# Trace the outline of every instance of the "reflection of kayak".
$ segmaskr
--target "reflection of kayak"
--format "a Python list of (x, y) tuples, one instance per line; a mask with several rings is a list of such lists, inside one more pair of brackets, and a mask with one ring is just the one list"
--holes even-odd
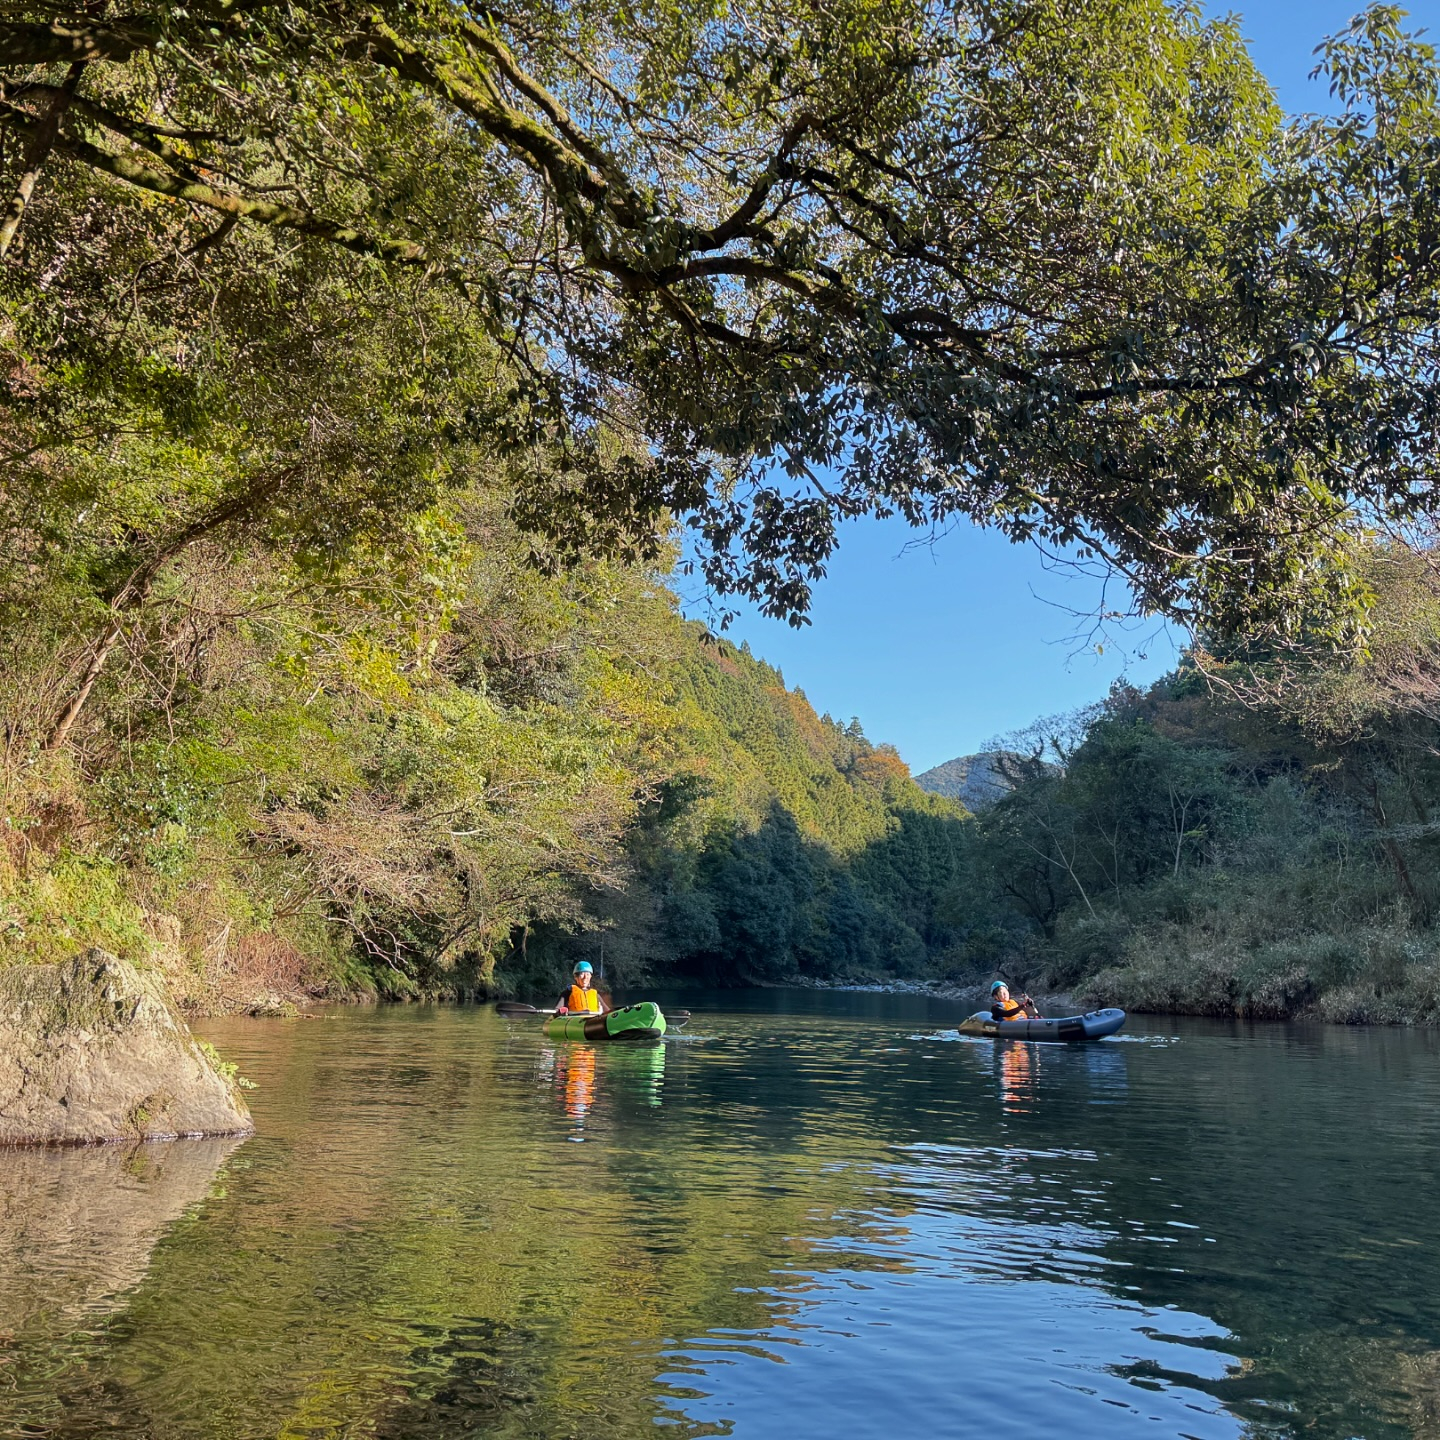
[(1076, 1042), (1099, 1039), (1118, 1032), (1125, 1022), (1126, 1012), (1120, 1009), (1108, 1008), (1070, 1017), (1008, 1021), (995, 1021), (987, 1011), (978, 1012), (964, 1020), (959, 1027), (961, 1034), (1033, 1041)]
[(660, 1039), (666, 1031), (666, 1020), (659, 1007), (652, 1002), (643, 1002), (601, 1014), (570, 1014), (549, 1016), (544, 1023), (544, 1032), (550, 1039), (565, 1040), (606, 1041), (619, 1040), (635, 1042)]

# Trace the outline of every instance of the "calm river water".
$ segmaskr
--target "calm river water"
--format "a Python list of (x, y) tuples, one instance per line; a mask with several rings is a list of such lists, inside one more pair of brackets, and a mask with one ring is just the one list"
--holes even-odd
[(1138, 1020), (1118, 1039), (1072, 1050), (959, 1039), (960, 1006), (911, 996), (760, 992), (707, 998), (683, 1037), (646, 1051), (551, 1044), (529, 1023), (466, 1007), (339, 1011), (311, 1020), (213, 1022), (200, 1028), (254, 1080), (255, 1139), (72, 1152), (0, 1152), (0, 1435), (248, 1437), (630, 1437), (650, 1433), (752, 1437), (1341, 1437), (1440, 1436), (1440, 1035)]

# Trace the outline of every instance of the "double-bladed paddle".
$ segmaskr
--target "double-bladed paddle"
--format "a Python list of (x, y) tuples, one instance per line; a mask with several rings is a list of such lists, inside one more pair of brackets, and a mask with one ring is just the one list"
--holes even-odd
[[(548, 1016), (558, 1013), (554, 1008), (545, 1009), (515, 1001), (497, 1001), (496, 1006), (497, 1013), (507, 1017)], [(682, 1009), (663, 1011), (668, 1026), (679, 1028), (684, 1026), (692, 1016), (690, 1011)], [(590, 1012), (567, 1012), (571, 1013), (592, 1013)]]

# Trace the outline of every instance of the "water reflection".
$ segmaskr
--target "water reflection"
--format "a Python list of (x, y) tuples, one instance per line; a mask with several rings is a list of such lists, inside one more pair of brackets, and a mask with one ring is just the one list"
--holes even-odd
[[(23, 1364), (0, 1368), (0, 1433), (23, 1419), (65, 1433), (238, 1440), (282, 1435), (626, 1440), (660, 1423), (679, 1436), (1004, 1435), (1389, 1438), (1432, 1434), (1440, 1334), (1440, 1201), (1426, 1184), (1440, 1141), (1440, 1048), (1433, 1037), (1284, 1032), (1224, 1025), (1139, 1026), (1126, 1044), (1068, 1048), (961, 1041), (932, 1001), (803, 996), (787, 1014), (773, 994), (703, 1018), (705, 1041), (634, 1049), (557, 1044), (484, 1012), (419, 1008), (347, 1014), (330, 1026), (236, 1021), (212, 1035), (257, 1081), (258, 1134), (226, 1168), (224, 1185), (154, 1246), (150, 1267), (82, 1344), (63, 1319), (27, 1325)], [(30, 1231), (9, 1241), (23, 1255), (49, 1243)]]
[(566, 1116), (573, 1122), (573, 1139), (583, 1139), (587, 1119), (608, 1093), (611, 1101), (630, 1100), (655, 1108), (662, 1104), (667, 1047), (660, 1043), (640, 1045), (593, 1045), (577, 1043), (546, 1044), (540, 1048), (538, 1067), (540, 1082), (556, 1095)]
[(1005, 1041), (996, 1043), (1000, 1054), (1000, 1092), (1003, 1109), (1012, 1114), (1028, 1113), (1034, 1108), (1037, 1098), (1038, 1062), (1035, 1045)]
[(565, 1112), (574, 1122), (576, 1131), (583, 1130), (585, 1118), (594, 1102), (597, 1058), (594, 1047), (586, 1045), (568, 1045), (560, 1049), (546, 1047), (542, 1054), (541, 1075), (549, 1077), (561, 1098)]
[(134, 1145), (0, 1150), (0, 1335), (18, 1341), (40, 1327), (58, 1328), (89, 1322), (115, 1309), (144, 1274), (157, 1240), (178, 1217), (209, 1194), (222, 1163), (244, 1141), (231, 1137), (209, 1140), (181, 1140)]
[(83, 1366), (101, 1344), (110, 1318), (122, 1312), (145, 1277), (158, 1242), (180, 1219), (215, 1191), (222, 1165), (244, 1141), (229, 1137), (127, 1145), (0, 1150), (0, 1434), (19, 1433), (7, 1427), (10, 1396), (24, 1397), (22, 1409), (27, 1434), (50, 1434), (64, 1417), (64, 1407), (51, 1392), (63, 1375)]
[(1092, 1104), (1121, 1104), (1128, 1093), (1127, 1050), (1108, 1041), (1081, 1046), (1074, 1052), (1076, 1063), (1083, 1064), (1088, 1076)]
[(671, 1047), (664, 1043), (626, 1046), (614, 1046), (605, 1052), (606, 1078), (614, 1083), (617, 1089), (635, 1101), (649, 1108), (659, 1107), (663, 1102), (667, 1055)]

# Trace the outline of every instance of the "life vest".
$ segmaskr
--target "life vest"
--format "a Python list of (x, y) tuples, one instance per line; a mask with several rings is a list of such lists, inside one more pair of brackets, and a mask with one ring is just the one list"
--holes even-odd
[(992, 1018), (997, 1021), (1010, 1021), (1023, 1020), (1028, 1018), (1024, 1004), (1012, 998), (1004, 1003), (996, 1002), (992, 1004)]
[(565, 1000), (565, 1007), (572, 1012), (599, 1012), (600, 1006), (599, 993), (592, 987), (586, 988), (576, 984), (571, 987)]

